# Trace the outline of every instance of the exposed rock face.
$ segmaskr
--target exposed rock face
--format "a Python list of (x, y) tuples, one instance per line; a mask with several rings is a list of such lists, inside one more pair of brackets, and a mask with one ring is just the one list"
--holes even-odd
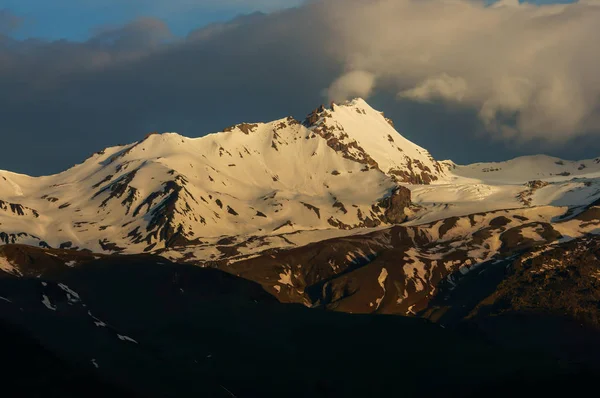
[(35, 210), (22, 205), (17, 203), (11, 203), (1, 200), (0, 201), (0, 210), (5, 212), (9, 212), (14, 214), (18, 216), (22, 216), (31, 215), (36, 218), (40, 217), (39, 216), (39, 212)]
[(528, 206), (532, 206), (532, 197), (535, 192), (539, 189), (543, 188), (549, 185), (549, 183), (545, 181), (537, 180), (533, 180), (526, 183), (525, 186), (530, 189), (521, 192), (516, 196), (524, 205)]
[(154, 193), (148, 196), (134, 211), (134, 215), (140, 214), (145, 209), (146, 215), (150, 220), (146, 229), (147, 234), (145, 237), (140, 233), (138, 227), (130, 232), (130, 236), (135, 237), (135, 242), (140, 242), (144, 240), (149, 244), (145, 251), (152, 250), (156, 244), (151, 242), (161, 241), (164, 242), (166, 247), (172, 247), (192, 243), (189, 237), (193, 234), (186, 234), (183, 224), (177, 221), (177, 216), (189, 217), (200, 222), (204, 219), (202, 216), (194, 213), (189, 203), (198, 203), (192, 194), (186, 189), (187, 181), (183, 176), (177, 176), (174, 180), (163, 183), (163, 190)]
[(308, 115), (303, 123), (303, 125), (309, 128), (314, 127), (321, 118), (323, 116), (321, 116), (325, 111), (324, 105), (320, 105), (319, 107), (314, 110), (310, 113)]
[(524, 254), (513, 262), (507, 279), (502, 282), (498, 289), (478, 306), (473, 315), (482, 313), (498, 315), (510, 312), (531, 313), (535, 312), (562, 317), (567, 316), (590, 327), (600, 330), (600, 249), (600, 237), (586, 237), (562, 244), (556, 247), (540, 249)]
[(411, 191), (407, 188), (400, 186), (393, 191), (391, 195), (378, 203), (378, 206), (385, 209), (385, 222), (392, 224), (398, 224), (403, 222), (408, 218), (405, 211), (411, 204)]
[(225, 132), (229, 132), (233, 131), (237, 129), (247, 135), (254, 131), (258, 128), (258, 124), (242, 123), (224, 129), (223, 131)]
[[(499, 260), (503, 270), (503, 261), (513, 255), (555, 242), (562, 236), (550, 224), (534, 221), (540, 218), (533, 209), (528, 213), (518, 210), (483, 213), (451, 218), (417, 226), (398, 225), (363, 235), (354, 235), (323, 241), (284, 251), (272, 251), (260, 256), (236, 262), (224, 260), (215, 266), (239, 276), (258, 282), (284, 302), (296, 302), (342, 312), (414, 315), (426, 310), (431, 300), (439, 295), (443, 284), (452, 288), (468, 275), (475, 274)], [(400, 188), (388, 200), (387, 216), (402, 221), (404, 207), (411, 202), (407, 190)]]
[(533, 180), (531, 181), (530, 181), (525, 184), (528, 188), (533, 189), (537, 189), (542, 188), (549, 185), (549, 183), (545, 181), (537, 180)]
[(341, 153), (345, 158), (366, 165), (370, 168), (378, 169), (379, 165), (355, 140), (351, 140), (347, 134), (343, 132), (340, 133), (337, 129), (326, 124), (326, 118), (332, 115), (324, 110), (316, 114), (322, 108), (318, 108), (308, 116), (304, 124), (309, 127), (312, 131), (325, 139), (328, 146), (337, 152)]
[[(390, 194), (372, 205), (368, 212), (364, 212), (359, 209), (356, 209), (358, 223), (347, 224), (333, 216), (328, 219), (328, 222), (332, 227), (344, 230), (348, 230), (356, 228), (370, 228), (377, 227), (383, 224), (400, 224), (407, 220), (408, 216), (406, 211), (411, 205), (411, 191), (405, 187), (397, 186)], [(335, 198), (332, 207), (337, 209), (340, 214), (348, 214), (350, 208), (346, 206)], [(311, 208), (305, 204), (306, 208)]]
[(17, 233), (7, 233), (3, 231), (0, 231), (0, 244), (13, 244), (19, 241), (20, 239), (30, 237), (38, 240), (40, 239), (34, 236), (23, 232)]

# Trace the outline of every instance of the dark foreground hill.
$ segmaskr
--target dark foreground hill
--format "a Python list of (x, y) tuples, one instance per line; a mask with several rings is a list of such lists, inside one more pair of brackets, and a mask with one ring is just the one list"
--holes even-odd
[(26, 275), (26, 266), (42, 271), (43, 277), (2, 274), (0, 278), (0, 323), (2, 351), (10, 370), (2, 375), (4, 386), (19, 387), (19, 396), (129, 396), (152, 397), (363, 397), (464, 396), (502, 396), (522, 393), (551, 396), (571, 394), (590, 386), (594, 381), (593, 364), (571, 361), (541, 349), (521, 346), (518, 334), (501, 344), (484, 333), (484, 329), (460, 322), (456, 326), (444, 328), (425, 319), (386, 315), (355, 315), (307, 308), (294, 304), (281, 304), (258, 284), (215, 270), (170, 263), (163, 258), (148, 255), (99, 257), (91, 255), (76, 268), (53, 266), (52, 273), (46, 270), (44, 255), (58, 260), (67, 252), (47, 251), (20, 246), (3, 248), (21, 253), (24, 262), (19, 271)]

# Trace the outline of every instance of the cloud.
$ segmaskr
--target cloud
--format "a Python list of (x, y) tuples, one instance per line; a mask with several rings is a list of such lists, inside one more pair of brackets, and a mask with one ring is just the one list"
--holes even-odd
[(363, 71), (352, 71), (341, 76), (334, 82), (332, 84), (327, 91), (327, 94), (330, 100), (340, 102), (353, 97), (369, 97), (374, 89), (375, 83), (375, 76), (371, 73)]
[(463, 78), (450, 76), (443, 72), (441, 75), (430, 77), (420, 83), (414, 88), (402, 91), (398, 93), (398, 97), (410, 99), (417, 101), (427, 102), (436, 99), (448, 100), (460, 102), (464, 97), (468, 89), (466, 80)]
[[(337, 100), (353, 96), (370, 97), (373, 104), (395, 119), (402, 132), (440, 157), (467, 161), (539, 151), (545, 143), (554, 143), (557, 152), (596, 157), (593, 137), (600, 131), (600, 49), (593, 40), (600, 35), (600, 7), (591, 2), (577, 4), (538, 6), (523, 4), (489, 8), (474, 0), (315, 0), (296, 8), (269, 14), (256, 14), (196, 30), (185, 38), (174, 37), (162, 20), (148, 18), (135, 20), (122, 26), (99, 29), (85, 42), (0, 39), (0, 106), (2, 110), (0, 167), (39, 175), (59, 171), (105, 146), (137, 140), (150, 131), (177, 131), (188, 136), (199, 136), (237, 122), (275, 119), (291, 114), (300, 118), (329, 97)], [(505, 151), (490, 139), (518, 143)], [(570, 150), (567, 141), (587, 144)], [(465, 144), (456, 149), (457, 140)]]
[(383, 87), (397, 90), (399, 97), (420, 101), (436, 99), (460, 103), (477, 109), (482, 122), (490, 133), (521, 140), (539, 139), (553, 141), (563, 141), (577, 135), (600, 131), (597, 114), (600, 103), (600, 71), (594, 66), (600, 64), (600, 48), (594, 44), (593, 37), (600, 37), (600, 8), (592, 2), (576, 4), (539, 6), (507, 0), (487, 8), (482, 2), (462, 0), (383, 0), (366, 3), (358, 0), (333, 0), (323, 3), (323, 10), (336, 27), (335, 36), (339, 49), (336, 54), (345, 67), (371, 72)]

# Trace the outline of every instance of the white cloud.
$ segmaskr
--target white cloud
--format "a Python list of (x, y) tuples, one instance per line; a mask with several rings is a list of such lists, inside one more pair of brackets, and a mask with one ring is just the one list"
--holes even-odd
[(353, 71), (340, 76), (330, 87), (327, 93), (330, 100), (340, 102), (352, 97), (369, 97), (375, 85), (375, 76), (371, 73), (363, 71)]
[[(420, 101), (438, 99), (460, 103), (477, 109), (481, 120), (489, 131), (501, 137), (509, 136), (523, 140), (542, 139), (556, 142), (592, 131), (600, 131), (598, 112), (600, 105), (600, 50), (594, 39), (600, 36), (600, 9), (597, 2), (539, 6), (509, 1), (488, 8), (481, 2), (469, 0), (383, 0), (368, 2), (357, 0), (326, 0), (318, 7), (319, 19), (332, 30), (326, 37), (334, 55), (347, 69), (364, 71), (374, 75), (379, 87), (395, 90), (399, 97)], [(338, 79), (330, 88), (337, 89), (340, 83)]]
[(443, 99), (456, 101), (460, 102), (463, 98), (467, 90), (467, 83), (465, 79), (461, 77), (453, 77), (443, 72), (441, 75), (431, 77), (418, 84), (417, 86), (411, 89), (405, 90), (398, 93), (398, 97), (411, 99), (416, 101), (427, 102), (434, 99)]

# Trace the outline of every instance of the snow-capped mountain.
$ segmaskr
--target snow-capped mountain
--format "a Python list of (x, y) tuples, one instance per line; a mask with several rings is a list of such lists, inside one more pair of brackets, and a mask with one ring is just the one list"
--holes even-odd
[(303, 124), (290, 117), (268, 123), (242, 124), (196, 139), (186, 138), (174, 133), (152, 134), (133, 144), (109, 148), (95, 154), (83, 163), (57, 175), (36, 178), (0, 171), (0, 239), (5, 243), (26, 243), (44, 246), (87, 249), (97, 252), (152, 250), (226, 236), (249, 235), (266, 236), (305, 230), (344, 229), (376, 226), (404, 221), (403, 206), (396, 213), (388, 211), (397, 187), (399, 169), (416, 179), (416, 165), (424, 166), (419, 178), (428, 181), (443, 175), (441, 168), (427, 153), (398, 134), (383, 116), (360, 99), (322, 112), (314, 124)]
[(298, 247), (314, 241), (369, 232), (366, 228), (382, 228), (396, 224), (418, 225), (481, 212), (549, 205), (558, 209), (543, 214), (575, 214), (600, 198), (600, 165), (598, 160), (570, 162), (544, 156), (526, 157), (504, 162), (459, 166), (450, 161), (438, 162), (424, 149), (406, 139), (394, 129), (392, 122), (360, 98), (349, 102), (316, 109), (302, 123), (290, 117), (266, 123), (243, 123), (200, 138), (187, 138), (175, 133), (149, 134), (141, 141), (100, 151), (73, 168), (52, 176), (33, 177), (0, 171), (0, 243), (23, 243), (43, 247), (83, 249), (98, 253), (133, 253), (159, 251), (170, 258), (202, 261), (251, 257), (268, 249)]

